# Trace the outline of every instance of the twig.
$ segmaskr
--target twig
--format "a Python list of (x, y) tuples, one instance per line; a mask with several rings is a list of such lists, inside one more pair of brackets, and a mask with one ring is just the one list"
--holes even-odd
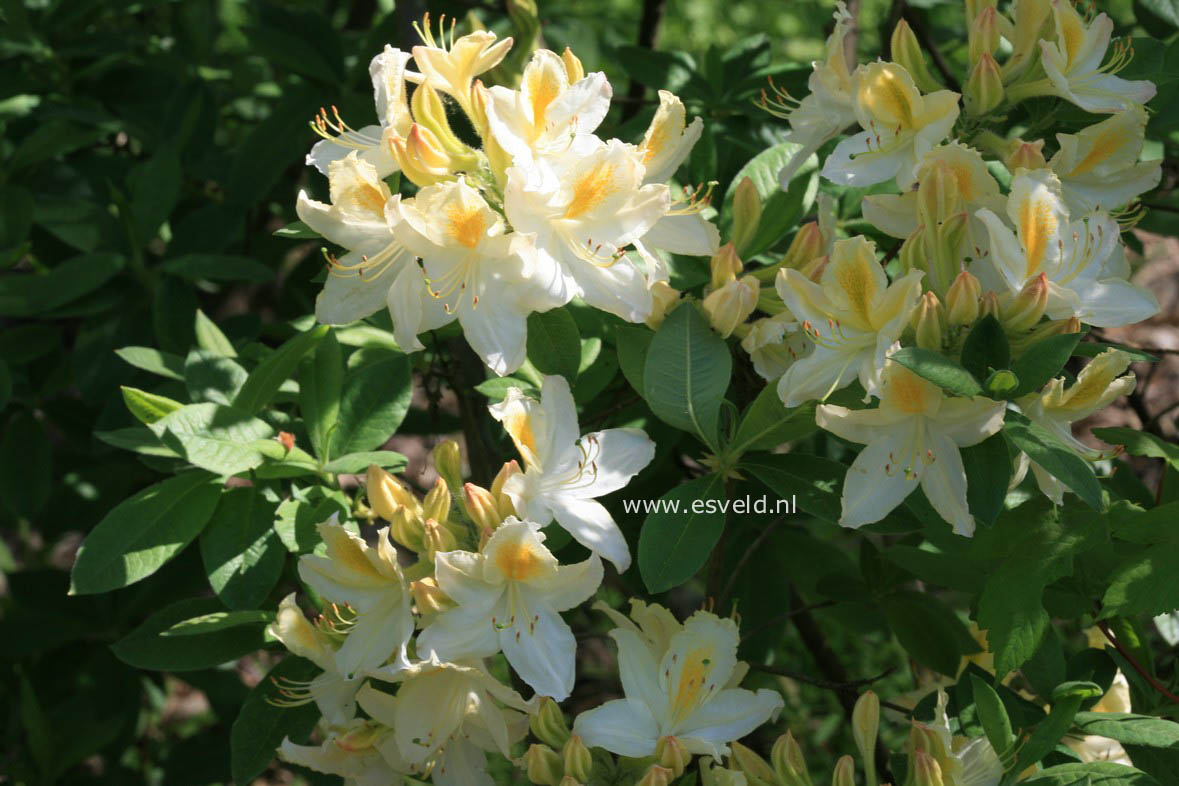
[(1106, 638), (1138, 674), (1144, 678), (1157, 692), (1172, 702), (1179, 704), (1179, 697), (1174, 694), (1155, 678), (1113, 634), (1106, 622), (1098, 620), (1097, 625)]
[[(666, 7), (666, 0), (643, 0), (637, 43), (639, 47), (654, 50), (656, 46), (659, 29)], [(635, 115), (638, 111), (645, 94), (646, 88), (644, 84), (636, 78), (632, 77), (628, 88), (627, 101), (622, 110), (622, 120), (626, 121)]]
[(902, 12), (902, 16), (908, 23), (924, 49), (928, 52), (935, 66), (941, 75), (947, 87), (956, 92), (961, 92), (961, 87), (956, 77), (930, 35), (927, 27), (906, 7)]

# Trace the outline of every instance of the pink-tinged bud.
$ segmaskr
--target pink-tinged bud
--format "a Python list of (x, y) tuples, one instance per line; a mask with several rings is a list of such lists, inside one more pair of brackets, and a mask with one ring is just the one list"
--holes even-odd
[(771, 752), (771, 759), (775, 771), (781, 781), (788, 786), (813, 786), (801, 749), (789, 730), (775, 742)]
[(448, 122), (445, 107), (439, 93), (427, 81), (414, 89), (410, 103), (415, 121), (431, 133), (439, 148), (455, 159), (462, 159), (469, 164), (475, 163), (474, 152), (455, 135)]
[(843, 755), (837, 762), (833, 772), (832, 786), (855, 786), (855, 770), (853, 758), (849, 755)]
[(1048, 165), (1043, 154), (1044, 140), (1040, 139), (1029, 142), (1017, 138), (1010, 141), (1008, 151), (1004, 159), (1005, 164), (1009, 171), (1014, 172), (1019, 168), (1032, 170), (1044, 168)]
[(738, 184), (735, 190), (732, 206), (733, 219), (731, 241), (738, 254), (745, 254), (756, 235), (762, 212), (761, 198), (752, 179), (746, 176)]
[(493, 480), (490, 489), (491, 494), (494, 499), (501, 518), (517, 515), (512, 500), (504, 491), (504, 486), (508, 479), (522, 473), (518, 463), (514, 459), (504, 463), (504, 464)]
[(538, 744), (532, 744), (524, 755), (522, 761), (529, 781), (540, 786), (558, 786), (563, 775), (563, 768), (561, 758), (554, 750), (546, 745)]
[(423, 510), (423, 518), (432, 519), (443, 525), (448, 524), (451, 504), (451, 496), (445, 478), (439, 477), (436, 481), (435, 485), (425, 497), (422, 504)]
[(566, 775), (562, 779), (557, 786), (585, 786), (584, 784), (578, 781), (574, 778), (570, 776)]
[(1010, 300), (1006, 308), (1001, 309), (1000, 320), (1006, 329), (1013, 331), (1022, 331), (1029, 330), (1037, 324), (1043, 316), (1047, 305), (1050, 289), (1046, 274), (1041, 273), (1027, 283), (1017, 295)]
[(916, 336), (917, 345), (921, 348), (938, 351), (942, 349), (946, 331), (946, 318), (944, 308), (934, 293), (931, 291), (924, 293), (912, 318), (912, 323)]
[(503, 518), (500, 514), (495, 497), (488, 490), (469, 482), (464, 485), (464, 507), (470, 519), (482, 530), (493, 531), (502, 524)]
[(980, 311), (980, 317), (989, 315), (998, 319), (1000, 314), (1000, 305), (998, 295), (993, 291), (987, 291), (982, 296), (979, 303)]
[(583, 64), (570, 48), (566, 47), (561, 56), (561, 58), (567, 72), (568, 80), (571, 84), (581, 80), (585, 75)]
[(962, 326), (971, 325), (979, 318), (980, 310), (981, 284), (977, 278), (967, 271), (961, 271), (953, 281), (947, 293), (946, 300), (948, 324), (952, 326)]
[(424, 618), (431, 618), (436, 614), (451, 608), (455, 605), (449, 597), (438, 585), (435, 579), (431, 577), (427, 577), (410, 583), (410, 587), (417, 613)]
[(551, 697), (541, 697), (538, 709), (529, 717), (529, 726), (534, 736), (553, 748), (561, 748), (570, 740), (570, 732), (562, 711), (557, 703)]
[(1000, 105), (1004, 97), (1004, 89), (999, 67), (991, 54), (984, 52), (971, 71), (963, 92), (963, 103), (968, 114), (979, 116), (987, 114)]
[(562, 749), (562, 756), (565, 776), (571, 777), (580, 782), (588, 781), (593, 767), (592, 755), (589, 749), (577, 735), (572, 735)]
[(359, 752), (369, 750), (385, 731), (381, 725), (371, 721), (351, 728), (347, 731), (334, 737), (335, 744), (341, 749), (348, 752)]
[(997, 5), (997, 0), (966, 0), (966, 19), (975, 19), (987, 8), (995, 8)]
[(710, 269), (711, 275), (710, 290), (716, 290), (735, 280), (738, 274), (742, 272), (744, 266), (732, 243), (728, 243), (720, 247), (710, 260)]
[(1021, 336), (1009, 337), (1011, 349), (1015, 355), (1020, 355), (1034, 345), (1047, 338), (1058, 335), (1066, 335), (1080, 332), (1081, 326), (1080, 319), (1074, 316), (1066, 319), (1046, 321), (1033, 327), (1026, 335)]
[(390, 522), (399, 509), (404, 507), (416, 512), (420, 512), (420, 505), (414, 496), (391, 474), (375, 464), (371, 464), (367, 470), (366, 481), (366, 492), (370, 507), (382, 518)]
[(926, 63), (920, 44), (906, 20), (901, 19), (894, 29), (891, 39), (891, 53), (893, 61), (905, 68), (912, 77), (917, 87), (924, 93), (936, 92), (943, 87), (931, 74)]
[(667, 315), (681, 301), (682, 293), (663, 281), (655, 281), (650, 285), (649, 289), (653, 302), (653, 306), (650, 316), (645, 320), (644, 324), (653, 330), (658, 329)]
[(802, 265), (798, 268), (799, 272), (807, 278), (815, 283), (819, 283), (825, 270), (830, 262), (830, 255), (825, 255), (813, 259), (809, 262)]
[(730, 282), (715, 290), (705, 297), (702, 306), (709, 319), (712, 326), (722, 337), (727, 337), (752, 314), (757, 307), (760, 285), (756, 278), (750, 275)]
[(656, 760), (660, 766), (666, 768), (675, 777), (681, 776), (693, 756), (675, 736), (665, 736), (657, 739), (656, 752)]
[(456, 489), (462, 487), (462, 467), (461, 450), (459, 445), (454, 439), (446, 439), (437, 444), (432, 450), (431, 455), (432, 463), (436, 471), (446, 482), (451, 489)]
[(751, 749), (737, 742), (731, 742), (730, 746), (731, 752), (731, 760), (730, 764), (735, 766), (750, 779), (757, 779), (752, 782), (775, 784), (778, 779), (772, 767), (761, 757)]
[(921, 223), (929, 232), (948, 217), (961, 211), (961, 198), (958, 186), (958, 179), (954, 171), (946, 162), (939, 160), (930, 165), (921, 179), (918, 189), (918, 212)]
[[(857, 748), (868, 774), (867, 781), (875, 784), (875, 749), (879, 727), (880, 715), (880, 701), (877, 695), (869, 690), (860, 696), (853, 709), (852, 720), (852, 731)], [(849, 765), (849, 776), (852, 769)]]
[(941, 768), (934, 757), (923, 751), (915, 753), (914, 762), (914, 786), (945, 786)]
[(813, 221), (802, 226), (796, 234), (789, 247), (782, 261), (782, 266), (800, 270), (803, 266), (824, 255), (826, 247), (826, 239), (822, 230), (817, 222)]
[(451, 173), (451, 158), (443, 149), (441, 143), (433, 133), (419, 124), (413, 123), (406, 138), (395, 137), (390, 140), (391, 153), (405, 176), (420, 187), (454, 179)]
[(968, 47), (969, 63), (974, 64), (980, 60), (983, 54), (993, 55), (998, 47), (1001, 35), (999, 27), (999, 15), (995, 6), (987, 6), (980, 11), (974, 19), (974, 24), (969, 28)]
[(646, 771), (641, 779), (635, 786), (668, 786), (676, 776), (672, 770), (658, 765), (651, 765)]
[(451, 531), (433, 519), (427, 519), (423, 526), (423, 539), (426, 552), (431, 560), (435, 553), (448, 552), (455, 550), (458, 545), (457, 539)]

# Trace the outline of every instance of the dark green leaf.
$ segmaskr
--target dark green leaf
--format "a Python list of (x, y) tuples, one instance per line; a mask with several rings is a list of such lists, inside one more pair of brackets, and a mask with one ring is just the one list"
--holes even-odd
[(303, 363), (299, 376), (299, 398), (300, 410), (316, 456), (322, 461), (330, 459), (331, 455), (330, 445), (338, 417), (343, 381), (343, 364), (341, 348), (334, 331), (329, 330), (315, 349), (313, 356)]
[(740, 463), (740, 467), (748, 471), (783, 499), (795, 499), (799, 509), (815, 517), (831, 522), (838, 522), (841, 514), (841, 489), (847, 467), (841, 463), (817, 456), (797, 453), (778, 454), (748, 457)]
[(997, 433), (977, 445), (963, 448), (960, 452), (967, 479), (967, 497), (971, 514), (986, 526), (992, 525), (1002, 510), (1013, 470), (1007, 442), (1002, 433)]
[(320, 325), (310, 331), (295, 336), (268, 355), (249, 375), (232, 401), (234, 407), (251, 414), (257, 413), (269, 403), (285, 381), (292, 377), (299, 363), (306, 354), (314, 349), (330, 329), (327, 325)]
[(101, 253), (75, 257), (54, 267), (47, 274), (23, 273), (9, 273), (0, 278), (0, 316), (11, 317), (25, 317), (38, 315), (62, 306), (96, 290), (117, 274), (125, 264), (124, 258), (116, 254)]
[(730, 227), (732, 220), (732, 203), (737, 186), (746, 176), (751, 179), (762, 201), (762, 211), (756, 232), (741, 251), (742, 258), (751, 258), (769, 248), (788, 234), (811, 207), (817, 194), (818, 176), (809, 170), (814, 166), (803, 167), (801, 173), (792, 180), (789, 190), (784, 191), (779, 184), (779, 173), (803, 145), (793, 142), (783, 142), (761, 152), (748, 162), (733, 178), (722, 205), (722, 227)]
[(1086, 763), (1072, 763), (1050, 767), (1021, 782), (1019, 786), (1160, 786), (1159, 782), (1139, 770), (1112, 762), (1088, 762)]
[(127, 178), (131, 199), (131, 211), (134, 217), (137, 236), (141, 243), (146, 243), (155, 237), (160, 227), (168, 218), (180, 196), (182, 176), (181, 163), (176, 150), (170, 146), (160, 147), (152, 157), (132, 168)]
[(1024, 745), (1019, 749), (1013, 771), (1019, 772), (1038, 762), (1054, 749), (1071, 727), (1074, 717), (1082, 702), (1083, 698), (1079, 692), (1057, 697), (1047, 718), (1037, 726)]
[(322, 542), (316, 525), (328, 521), (335, 514), (342, 522), (348, 518), (351, 508), (350, 500), (341, 492), (327, 489), (322, 486), (314, 486), (307, 492), (294, 493), (278, 506), (273, 526), (286, 548), (296, 554), (309, 553)]
[(232, 358), (238, 356), (232, 344), (218, 326), (202, 311), (198, 309), (196, 312), (194, 329), (197, 343), (200, 349), (223, 357)]
[(982, 317), (971, 330), (964, 342), (960, 358), (961, 365), (978, 379), (986, 379), (993, 370), (1009, 368), (1010, 362), (1010, 348), (1005, 332), (996, 318), (989, 314)]
[(769, 450), (781, 444), (801, 439), (815, 432), (818, 428), (815, 422), (815, 404), (811, 402), (789, 410), (783, 405), (778, 395), (776, 383), (765, 386), (743, 415), (731, 444), (725, 449), (728, 455), (735, 458), (748, 451)]
[(1084, 734), (1110, 738), (1123, 743), (1150, 747), (1171, 748), (1179, 749), (1179, 723), (1164, 718), (1128, 713), (1096, 712), (1078, 712), (1074, 720), (1077, 727)]
[(646, 516), (639, 538), (638, 563), (641, 576), (649, 592), (659, 593), (681, 585), (695, 575), (706, 562), (724, 528), (725, 516), (721, 505), (724, 501), (723, 481), (718, 475), (708, 475), (674, 487), (655, 504), (662, 505)]
[(1093, 435), (1113, 445), (1123, 445), (1128, 453), (1132, 455), (1164, 459), (1173, 467), (1179, 471), (1179, 448), (1151, 434), (1130, 428), (1119, 427), (1115, 428), (1093, 428)]
[[(1102, 603), (1101, 617), (1147, 615), (1154, 616), (1179, 609), (1179, 539), (1156, 545), (1130, 557), (1118, 565), (1111, 576)], [(1174, 518), (1167, 523), (1173, 525)]]
[(259, 466), (266, 457), (253, 443), (271, 438), (274, 432), (268, 424), (233, 408), (210, 403), (188, 405), (151, 424), (152, 430), (170, 447), (194, 465), (219, 475), (234, 475)]
[(644, 395), (644, 372), (648, 349), (655, 333), (642, 326), (621, 325), (616, 327), (616, 346), (620, 368), (632, 388), (640, 395)]
[(157, 375), (176, 380), (183, 380), (185, 360), (179, 356), (148, 347), (131, 346), (115, 350), (116, 355), (129, 364), (133, 366)]
[(232, 609), (254, 609), (261, 605), (279, 578), (285, 559), (285, 551), (273, 527), (276, 506), (261, 495), (256, 487), (227, 489), (222, 495), (213, 518), (200, 534), (200, 551), (211, 586), (225, 605)]
[(341, 455), (369, 451), (378, 448), (393, 435), (408, 411), (412, 393), (412, 380), (410, 366), (407, 356), (401, 353), (387, 352), (382, 359), (364, 366), (348, 374), (343, 387), (336, 430), (332, 439), (332, 455)]
[(208, 280), (213, 281), (242, 281), (256, 283), (264, 283), (273, 279), (276, 273), (265, 265), (251, 258), (242, 256), (214, 254), (188, 254), (165, 260), (160, 266), (160, 270), (190, 281)]
[(1083, 501), (1095, 510), (1100, 510), (1104, 507), (1102, 492), (1091, 465), (1058, 440), (1051, 432), (1016, 412), (1008, 411), (1003, 431), (1017, 448), (1027, 454), (1029, 458), (1050, 474), (1057, 478)]
[(184, 374), (186, 386), (190, 397), (194, 402), (210, 402), (228, 405), (234, 400), (250, 375), (236, 360), (205, 349), (192, 349), (184, 361)]
[(912, 591), (901, 591), (886, 596), (882, 602), (885, 619), (900, 643), (915, 660), (944, 674), (952, 676), (957, 673), (962, 655), (977, 648), (965, 626), (948, 606), (930, 594)]
[(966, 369), (951, 359), (937, 352), (917, 347), (906, 347), (891, 354), (890, 359), (904, 366), (920, 376), (956, 395), (969, 397), (981, 395), (983, 391), (977, 379)]
[(405, 468), (409, 460), (403, 454), (393, 451), (367, 451), (338, 457), (324, 466), (326, 472), (338, 474), (358, 474), (366, 472), (369, 465), (374, 464), (394, 472)]
[(226, 629), (260, 623), (268, 624), (274, 620), (274, 612), (262, 610), (240, 610), (213, 612), (184, 620), (161, 632), (160, 636), (183, 636), (202, 635)]
[(131, 414), (147, 426), (154, 423), (172, 412), (181, 408), (183, 404), (172, 399), (123, 385), (121, 389), (125, 405)]
[(1075, 333), (1048, 337), (1037, 342), (1025, 351), (1012, 365), (1012, 370), (1018, 378), (1019, 385), (1009, 398), (1018, 398), (1041, 389), (1047, 382), (1057, 376), (1072, 355), (1083, 333)]
[(972, 674), (971, 679), (974, 699), (981, 724), (993, 749), (1002, 758), (1010, 748), (1014, 738), (1010, 719), (999, 695), (988, 681)]
[(52, 481), (52, 455), (50, 443), (43, 427), (30, 411), (21, 410), (12, 416), (5, 428), (0, 448), (0, 503), (16, 517), (32, 518), (44, 507), (50, 496)]
[(527, 323), (527, 357), (535, 368), (543, 374), (564, 376), (571, 384), (576, 381), (581, 358), (580, 333), (572, 316), (566, 308), (556, 308), (543, 313), (537, 312), (529, 315)]
[(212, 668), (258, 650), (265, 645), (265, 623), (244, 624), (190, 636), (162, 635), (179, 622), (226, 610), (216, 598), (196, 598), (183, 600), (167, 606), (148, 617), (144, 623), (111, 647), (116, 656), (125, 663), (140, 669), (171, 671), (189, 671)]
[(281, 692), (286, 685), (304, 683), (321, 672), (311, 661), (288, 655), (269, 672), (251, 691), (232, 726), (230, 755), (233, 779), (236, 784), (249, 784), (262, 773), (274, 758), (277, 747), (288, 737), (294, 742), (303, 743), (314, 728), (320, 713), (313, 702), (299, 706), (286, 706)]

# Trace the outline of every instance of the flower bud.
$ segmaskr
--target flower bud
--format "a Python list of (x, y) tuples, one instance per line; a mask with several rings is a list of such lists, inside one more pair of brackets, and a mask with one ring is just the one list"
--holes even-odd
[(796, 269), (800, 269), (805, 265), (824, 255), (826, 240), (818, 222), (812, 221), (800, 227), (781, 262), (781, 266)]
[(869, 783), (875, 783), (875, 748), (879, 728), (880, 712), (880, 700), (874, 692), (868, 690), (860, 696), (854, 707), (852, 715), (852, 729), (854, 739), (862, 760), (869, 775), (868, 779)]
[(645, 320), (644, 324), (654, 330), (660, 326), (668, 313), (678, 304), (682, 296), (681, 292), (672, 287), (666, 281), (655, 281), (650, 285), (649, 290), (653, 300), (653, 307), (649, 317)]
[(488, 90), (479, 79), (473, 83), (471, 92), (472, 98), (472, 107), (471, 118), (475, 128), (481, 137), (483, 153), (486, 157), (490, 171), (501, 189), (506, 185), (506, 169), (512, 165), (512, 159), (503, 149), (490, 131), (490, 127), (487, 118), (486, 106), (490, 99)]
[(711, 281), (710, 290), (716, 290), (735, 280), (737, 275), (743, 271), (743, 264), (736, 252), (733, 244), (729, 243), (720, 247), (710, 260)]
[(735, 764), (737, 768), (755, 783), (776, 784), (778, 780), (774, 771), (766, 761), (751, 749), (737, 742), (731, 742), (730, 746), (731, 754), (731, 764)]
[(547, 786), (557, 786), (563, 776), (563, 767), (561, 758), (552, 748), (542, 744), (532, 744), (525, 753), (522, 760), (528, 778), (531, 783)]
[(974, 19), (974, 24), (969, 27), (968, 38), (968, 47), (969, 63), (976, 64), (985, 53), (993, 56), (998, 46), (1000, 38), (999, 21), (999, 14), (994, 6), (985, 6)]
[(504, 491), (504, 485), (509, 478), (522, 472), (515, 459), (505, 462), (492, 482), (490, 492), (495, 501), (501, 519), (517, 514), (512, 500)]
[(440, 612), (452, 608), (455, 604), (450, 598), (439, 586), (433, 577), (426, 577), (410, 583), (410, 590), (418, 613), (427, 619)]
[(921, 224), (929, 231), (953, 214), (961, 211), (961, 198), (958, 187), (958, 178), (950, 165), (941, 159), (934, 161), (927, 169), (921, 179), (918, 189), (918, 213)]
[(1009, 337), (1012, 354), (1019, 355), (1026, 351), (1032, 346), (1049, 337), (1059, 335), (1064, 335), (1081, 332), (1080, 319), (1074, 316), (1067, 319), (1046, 321), (1033, 327), (1027, 334), (1021, 336)]
[(432, 132), (415, 122), (411, 127), (407, 138), (395, 137), (390, 141), (391, 153), (404, 175), (412, 182), (420, 187), (446, 181), (452, 180), (450, 156), (442, 149), (440, 142)]
[[(709, 760), (702, 760), (699, 769), (701, 786), (750, 786), (749, 779), (741, 772), (722, 767)], [(757, 783), (752, 786), (759, 786)]]
[(933, 237), (933, 230), (927, 231), (924, 226), (918, 226), (916, 230), (905, 239), (902, 243), (897, 256), (900, 268), (904, 274), (914, 270), (928, 271), (929, 267), (928, 237)]
[(926, 278), (927, 286), (944, 297), (953, 280), (963, 268), (963, 263), (970, 251), (969, 217), (967, 213), (960, 212), (945, 219), (933, 234), (934, 246), (931, 253)]
[(442, 525), (448, 524), (451, 504), (451, 495), (446, 481), (443, 477), (439, 477), (434, 486), (426, 495), (423, 501), (423, 518), (432, 519)]
[(843, 755), (837, 762), (833, 772), (832, 786), (855, 786), (855, 768), (853, 758), (849, 755)]
[(584, 786), (584, 784), (578, 781), (574, 778), (570, 776), (566, 775), (561, 780), (558, 786)]
[(569, 47), (566, 47), (561, 56), (561, 58), (567, 72), (568, 80), (571, 84), (584, 78), (585, 74), (584, 68), (581, 61), (572, 51)]
[(980, 317), (989, 315), (998, 319), (1000, 310), (998, 295), (993, 291), (987, 291), (982, 296), (979, 303), (980, 311)]
[(912, 318), (912, 323), (916, 336), (917, 345), (923, 349), (936, 350), (942, 349), (946, 331), (946, 321), (945, 310), (935, 294), (931, 290), (922, 296)]
[(756, 187), (751, 178), (746, 175), (735, 188), (732, 210), (733, 219), (731, 241), (738, 254), (746, 253), (756, 234), (762, 211), (761, 199)]
[(1031, 65), (1036, 62), (1040, 49), (1039, 43), (1041, 39), (1051, 40), (1053, 35), (1052, 12), (1053, 0), (1021, 0), (1011, 6), (1012, 18), (1011, 36), (1012, 50), (1007, 57), (1003, 68), (1005, 80), (1010, 84)]
[(966, 19), (975, 19), (987, 8), (994, 8), (997, 4), (997, 0), (966, 0), (965, 4), (966, 10)]
[(370, 464), (366, 476), (366, 492), (370, 507), (382, 518), (392, 522), (397, 511), (405, 507), (416, 514), (420, 513), (421, 508), (416, 498), (391, 474), (375, 464)]
[(779, 779), (787, 786), (813, 786), (801, 749), (789, 730), (775, 742), (771, 752), (771, 761)]
[(410, 103), (414, 120), (433, 134), (440, 147), (453, 158), (467, 159), (468, 166), (474, 163), (473, 152), (470, 148), (459, 140), (452, 130), (448, 121), (444, 104), (438, 92), (428, 82), (424, 82), (413, 91)]
[(829, 254), (814, 258), (809, 262), (802, 265), (798, 268), (799, 272), (813, 282), (819, 283), (825, 270), (830, 262)]
[(407, 508), (400, 508), (390, 520), (390, 534), (395, 542), (416, 553), (421, 553), (426, 551), (424, 520), (420, 515)]
[(757, 307), (760, 285), (756, 278), (750, 275), (728, 283), (706, 296), (702, 304), (703, 309), (708, 316), (712, 327), (723, 337), (727, 337), (754, 312)]
[(449, 488), (456, 489), (462, 487), (462, 467), (461, 450), (459, 445), (454, 439), (446, 439), (436, 445), (431, 452), (432, 463), (436, 472), (445, 480)]
[(1015, 172), (1018, 168), (1033, 169), (1047, 168), (1047, 163), (1043, 154), (1044, 140), (1040, 139), (1029, 142), (1017, 138), (1010, 141), (1008, 150), (1004, 158), (1004, 163), (1010, 172)]
[(589, 749), (577, 735), (571, 735), (562, 750), (562, 756), (565, 775), (581, 782), (588, 781), (593, 766), (592, 755)]
[(1004, 89), (999, 67), (991, 54), (984, 53), (972, 69), (963, 91), (964, 106), (968, 114), (978, 116), (987, 114), (998, 106), (1003, 101)]
[(920, 45), (914, 33), (906, 20), (901, 19), (894, 29), (891, 39), (891, 53), (893, 61), (905, 68), (912, 77), (917, 87), (924, 93), (934, 92), (942, 89), (942, 85), (935, 79), (929, 71)]
[(493, 531), (502, 524), (503, 518), (500, 514), (495, 497), (487, 490), (469, 482), (464, 485), (464, 507), (469, 517), (477, 526), (480, 530)]
[(656, 765), (651, 765), (644, 774), (642, 778), (635, 786), (669, 786), (675, 776), (670, 769)]
[(1006, 329), (1012, 331), (1022, 331), (1029, 330), (1037, 324), (1043, 316), (1047, 305), (1050, 289), (1046, 274), (1042, 273), (1026, 284), (1023, 288), (1000, 312), (1000, 320)]
[(954, 280), (947, 293), (946, 300), (948, 324), (952, 326), (962, 326), (971, 325), (978, 319), (980, 311), (979, 300), (981, 296), (981, 285), (977, 277), (966, 271), (961, 271)]
[(675, 736), (665, 736), (657, 739), (656, 752), (656, 759), (659, 765), (665, 768), (676, 777), (680, 777), (692, 759), (692, 755)]
[(561, 709), (553, 699), (548, 697), (541, 697), (538, 709), (529, 717), (529, 726), (534, 736), (553, 748), (562, 748), (570, 738), (570, 732)]
[(942, 776), (942, 771), (936, 759), (931, 755), (923, 751), (917, 751), (913, 760), (914, 773), (913, 786), (945, 786)]
[(458, 545), (456, 535), (434, 519), (427, 519), (423, 526), (423, 538), (425, 549), (430, 559), (433, 559), (433, 555), (440, 552), (449, 552), (455, 550)]

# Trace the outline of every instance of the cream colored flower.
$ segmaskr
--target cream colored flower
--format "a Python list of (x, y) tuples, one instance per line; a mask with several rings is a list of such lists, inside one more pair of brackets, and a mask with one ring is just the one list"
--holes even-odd
[(1143, 148), (1147, 117), (1144, 108), (1136, 106), (1113, 114), (1108, 119), (1085, 128), (1076, 134), (1056, 134), (1060, 148), (1048, 163), (1060, 180), (1062, 196), (1069, 211), (1076, 215), (1097, 210), (1110, 211), (1126, 204), (1139, 195), (1157, 186), (1161, 177), (1161, 160), (1138, 162)]

